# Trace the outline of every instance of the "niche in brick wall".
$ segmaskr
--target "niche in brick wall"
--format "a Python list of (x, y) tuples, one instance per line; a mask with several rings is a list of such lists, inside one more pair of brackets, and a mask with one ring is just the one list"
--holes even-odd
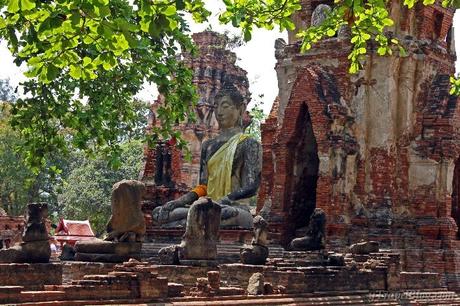
[(291, 180), (290, 187), (291, 187), (289, 203), (290, 201), (289, 222), (291, 226), (291, 235), (295, 235), (295, 231), (299, 231), (296, 236), (303, 234), (303, 230), (308, 224), (309, 219), (316, 206), (316, 191), (318, 175), (319, 163), (317, 144), (313, 131), (312, 123), (310, 117), (307, 106), (304, 103), (300, 108), (297, 119), (296, 126), (296, 132), (288, 144), (288, 152), (289, 156), (288, 160), (290, 164), (288, 176)]
[(444, 14), (440, 12), (436, 11), (434, 15), (433, 36), (434, 35), (433, 39), (439, 39), (441, 35), (442, 27), (444, 16)]
[[(460, 158), (457, 160), (455, 164), (453, 180), (452, 196), (451, 215), (451, 216), (455, 221), (458, 227), (460, 228), (460, 203), (459, 199), (460, 193)], [(457, 232), (457, 239), (460, 238), (459, 232)]]

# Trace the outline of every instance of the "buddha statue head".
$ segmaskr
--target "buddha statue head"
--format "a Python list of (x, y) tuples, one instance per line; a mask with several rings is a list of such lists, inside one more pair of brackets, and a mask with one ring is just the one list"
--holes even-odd
[(243, 128), (243, 116), (245, 108), (244, 98), (237, 88), (231, 85), (228, 85), (223, 87), (215, 97), (216, 103), (216, 109), (215, 113), (216, 119), (219, 125), (219, 130), (225, 130), (237, 127)]

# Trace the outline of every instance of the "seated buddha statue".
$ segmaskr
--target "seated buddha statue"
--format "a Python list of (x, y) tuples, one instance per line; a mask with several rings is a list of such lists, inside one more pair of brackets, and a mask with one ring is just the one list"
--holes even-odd
[(153, 221), (164, 228), (181, 227), (185, 226), (188, 210), (191, 204), (205, 195), (221, 206), (221, 227), (228, 228), (252, 228), (253, 220), (249, 208), (249, 199), (256, 194), (260, 183), (261, 169), (261, 145), (257, 140), (243, 133), (243, 114), (245, 110), (244, 98), (234, 86), (230, 85), (223, 88), (216, 96), (216, 110), (215, 114), (219, 127), (219, 134), (213, 138), (203, 142), (200, 160), (200, 172), (199, 185), (189, 192), (178, 198), (154, 209), (153, 214)]

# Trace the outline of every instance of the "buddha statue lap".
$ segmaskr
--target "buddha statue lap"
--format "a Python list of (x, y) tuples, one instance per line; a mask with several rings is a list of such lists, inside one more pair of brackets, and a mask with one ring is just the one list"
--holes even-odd
[(164, 228), (185, 227), (189, 207), (201, 197), (206, 196), (210, 198), (221, 206), (221, 228), (252, 228), (253, 220), (249, 208), (249, 199), (256, 194), (260, 183), (261, 161), (261, 146), (257, 140), (243, 133), (243, 113), (245, 109), (244, 98), (234, 86), (225, 86), (216, 97), (217, 104), (216, 113), (216, 118), (219, 125), (219, 133), (215, 138), (205, 141), (202, 146), (200, 162), (200, 184), (191, 191), (176, 199), (154, 209), (153, 214), (154, 222)]

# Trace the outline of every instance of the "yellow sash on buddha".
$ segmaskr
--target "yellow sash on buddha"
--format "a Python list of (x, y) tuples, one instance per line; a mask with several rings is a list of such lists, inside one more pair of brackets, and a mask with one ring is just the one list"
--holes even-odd
[(232, 192), (231, 185), (232, 179), (231, 179), (234, 156), (237, 146), (241, 142), (249, 136), (239, 133), (232, 137), (223, 145), (216, 152), (209, 160), (207, 164), (208, 174), (207, 195), (212, 199), (216, 201)]

